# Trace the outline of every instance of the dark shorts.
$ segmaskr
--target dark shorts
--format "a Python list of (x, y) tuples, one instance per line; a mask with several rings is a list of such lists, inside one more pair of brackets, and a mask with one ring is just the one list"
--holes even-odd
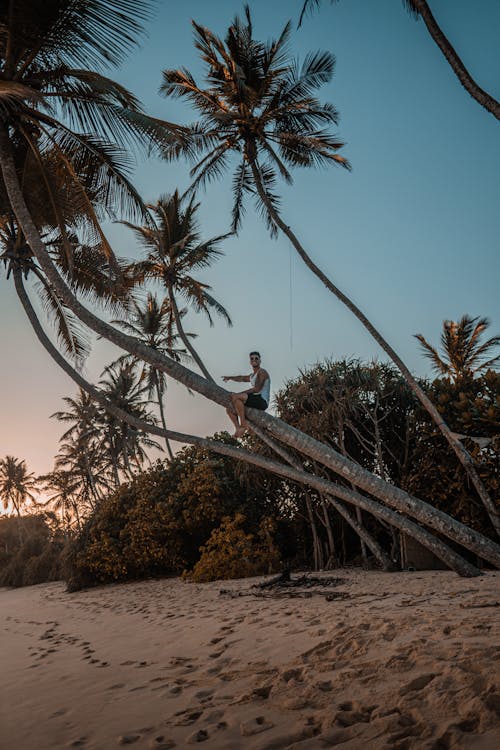
[(261, 410), (266, 410), (268, 405), (266, 401), (262, 397), (260, 394), (248, 394), (247, 399), (244, 406)]

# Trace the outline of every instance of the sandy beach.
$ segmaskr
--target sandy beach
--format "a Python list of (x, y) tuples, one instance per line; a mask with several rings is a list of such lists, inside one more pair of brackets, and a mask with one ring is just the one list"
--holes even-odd
[(500, 572), (467, 581), (445, 571), (387, 574), (349, 570), (328, 575), (340, 578), (331, 600), (309, 588), (305, 598), (251, 595), (253, 579), (197, 585), (170, 578), (103, 587), (67, 595), (63, 582), (0, 592), (1, 661), (0, 742), (1, 750), (45, 750), (70, 747), (98, 750), (130, 745), (137, 749), (182, 747), (203, 742), (207, 748), (274, 750), (281, 748), (411, 748), (499, 750), (500, 743)]

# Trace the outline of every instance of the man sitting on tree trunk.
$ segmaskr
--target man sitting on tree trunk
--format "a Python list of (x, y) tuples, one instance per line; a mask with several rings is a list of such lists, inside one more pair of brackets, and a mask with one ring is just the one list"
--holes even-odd
[(235, 427), (235, 431), (234, 436), (238, 438), (243, 435), (249, 426), (245, 416), (245, 406), (262, 410), (266, 410), (269, 404), (270, 394), (270, 377), (267, 371), (261, 367), (261, 360), (260, 353), (256, 351), (252, 351), (249, 356), (251, 366), (253, 370), (252, 374), (248, 375), (222, 376), (225, 383), (230, 380), (237, 382), (249, 382), (252, 386), (243, 392), (231, 393), (231, 398), (234, 409), (226, 409), (228, 415)]

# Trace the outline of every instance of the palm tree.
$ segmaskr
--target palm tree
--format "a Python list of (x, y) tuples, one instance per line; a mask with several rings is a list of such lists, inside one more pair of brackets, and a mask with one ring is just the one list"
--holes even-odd
[[(403, 0), (403, 4), (408, 12), (416, 19), (422, 18), (432, 38), (443, 54), (458, 79), (467, 92), (484, 108), (500, 120), (500, 103), (480, 87), (472, 77), (461, 59), (438, 24), (426, 0)], [(299, 22), (299, 27), (306, 13), (321, 4), (322, 0), (304, 0)], [(336, 0), (330, 0), (331, 4)]]
[[(0, 7), (0, 76), (2, 80), (0, 95), (0, 163), (3, 179), (0, 189), (1, 216), (5, 219), (8, 258), (21, 261), (32, 260), (29, 270), (37, 275), (59, 317), (64, 318), (61, 335), (75, 355), (81, 343), (67, 331), (70, 308), (84, 324), (86, 312), (75, 296), (76, 291), (95, 302), (95, 296), (108, 297), (123, 274), (101, 228), (100, 220), (121, 211), (133, 219), (148, 222), (150, 214), (127, 176), (131, 161), (125, 147), (145, 145), (148, 149), (170, 137), (176, 126), (146, 115), (132, 93), (97, 70), (116, 65), (136, 43), (153, 2), (142, 0), (132, 4), (127, 0), (82, 2), (78, 0), (49, 0), (41, 5), (39, 0), (17, 0)], [(71, 230), (76, 220), (81, 240), (77, 244)], [(99, 265), (99, 279), (93, 278), (92, 266)]]
[(62, 398), (66, 406), (66, 411), (57, 411), (50, 417), (66, 423), (70, 423), (69, 427), (60, 439), (67, 461), (58, 462), (63, 466), (67, 463), (71, 464), (74, 472), (79, 466), (89, 485), (92, 497), (91, 505), (101, 498), (98, 485), (102, 452), (100, 440), (99, 409), (89, 394), (80, 388), (76, 398), (66, 397)]
[(229, 235), (225, 234), (201, 242), (197, 214), (200, 203), (195, 203), (193, 195), (184, 209), (180, 194), (176, 191), (171, 195), (161, 196), (157, 203), (150, 206), (156, 220), (155, 227), (134, 225), (128, 222), (122, 222), (132, 229), (147, 252), (146, 259), (133, 264), (132, 273), (141, 283), (148, 278), (160, 282), (165, 287), (178, 332), (184, 344), (206, 378), (213, 380), (184, 330), (176, 298), (180, 295), (197, 312), (203, 312), (213, 326), (212, 312), (218, 313), (231, 327), (232, 323), (227, 311), (211, 294), (210, 286), (193, 277), (193, 273), (201, 269), (209, 267), (222, 253), (216, 245)]
[(441, 338), (442, 357), (432, 345), (428, 343), (422, 334), (416, 335), (426, 356), (432, 361), (434, 369), (443, 375), (448, 376), (454, 381), (464, 378), (472, 378), (475, 374), (483, 371), (497, 363), (500, 359), (500, 355), (487, 359), (492, 350), (500, 345), (500, 335), (496, 335), (481, 343), (481, 336), (491, 324), (488, 318), (471, 317), (465, 313), (458, 322), (447, 320), (443, 321), (443, 330)]
[(106, 468), (107, 462), (102, 446), (99, 440), (88, 441), (82, 434), (68, 438), (64, 441), (60, 439), (60, 448), (55, 458), (55, 470), (69, 472), (71, 476), (75, 494), (82, 508), (94, 509), (109, 486), (109, 478)]
[(254, 39), (249, 7), (245, 6), (246, 24), (237, 17), (229, 29), (224, 42), (207, 29), (195, 24), (195, 43), (207, 68), (207, 89), (198, 86), (192, 74), (186, 69), (164, 71), (161, 90), (165, 95), (186, 98), (200, 114), (200, 120), (185, 130), (181, 138), (167, 145), (166, 156), (172, 159), (184, 155), (196, 162), (191, 171), (194, 188), (222, 175), (228, 166), (230, 156), (236, 154), (238, 162), (233, 179), (233, 230), (240, 225), (245, 195), (254, 193), (272, 236), (280, 229), (288, 238), (306, 265), (335, 296), (356, 316), (399, 369), (410, 387), (441, 431), (467, 472), (489, 515), (496, 532), (500, 537), (500, 517), (476, 470), (472, 459), (399, 356), (364, 314), (317, 266), (280, 215), (275, 186), (278, 174), (288, 182), (293, 182), (288, 167), (319, 165), (333, 163), (348, 168), (348, 161), (337, 153), (343, 144), (329, 132), (328, 127), (337, 122), (337, 114), (332, 105), (320, 103), (314, 95), (315, 90), (333, 77), (334, 57), (323, 51), (308, 55), (300, 71), (286, 50), (291, 28), (288, 22), (277, 40), (265, 43)]
[(68, 535), (74, 518), (76, 518), (78, 529), (81, 529), (79, 506), (78, 487), (72, 471), (59, 469), (57, 469), (45, 475), (40, 476), (39, 479), (43, 484), (43, 488), (51, 493), (51, 495), (44, 505), (51, 505), (53, 510), (60, 513), (62, 523), (65, 528), (65, 534)]
[[(84, 217), (79, 210), (77, 196), (66, 183), (62, 174), (55, 171), (51, 154), (45, 155), (42, 167), (32, 159), (30, 151), (16, 148), (15, 160), (29, 203), (30, 212), (41, 232), (47, 250), (65, 278), (84, 298), (116, 313), (123, 310), (129, 284), (125, 271), (125, 264), (115, 257), (111, 264), (103, 253), (99, 244), (87, 244), (79, 238), (78, 227)], [(91, 349), (88, 335), (70, 309), (52, 287), (39, 265), (9, 204), (4, 185), (0, 183), (0, 245), (2, 252), (0, 258), (6, 268), (8, 280), (14, 262), (19, 263), (25, 277), (31, 280), (50, 321), (55, 324), (58, 340), (64, 351), (80, 366)], [(67, 198), (56, 216), (47, 198), (46, 191), (39, 189), (44, 184), (42, 168), (50, 179), (54, 192)], [(59, 219), (65, 223), (65, 239), (72, 251), (69, 257), (58, 227)], [(82, 172), (81, 180), (87, 179)]]
[[(108, 411), (102, 410), (100, 415), (101, 433), (112, 470), (115, 485), (120, 486), (120, 471), (124, 471), (130, 479), (133, 475), (131, 460), (140, 468), (146, 458), (144, 447), (151, 447), (160, 448), (159, 444), (147, 436), (146, 432), (136, 429), (127, 422), (118, 419)], [(103, 393), (108, 401), (120, 408), (122, 412), (132, 415), (144, 423), (155, 423), (155, 419), (147, 407), (147, 402), (144, 398), (147, 388), (137, 380), (134, 365), (117, 362), (105, 368), (99, 384)]]
[[(186, 355), (186, 350), (175, 347), (179, 336), (175, 331), (175, 321), (172, 307), (167, 297), (160, 305), (157, 296), (148, 291), (147, 297), (142, 306), (137, 301), (133, 301), (131, 310), (129, 314), (129, 321), (113, 320), (113, 324), (117, 325), (128, 333), (143, 341), (150, 347), (179, 361)], [(128, 354), (119, 359), (123, 361), (130, 361), (140, 366), (140, 381), (146, 383), (149, 399), (155, 394), (163, 427), (167, 429), (165, 416), (164, 401), (167, 385), (167, 379), (165, 374), (134, 355)], [(167, 437), (165, 441), (170, 458), (173, 458), (170, 442)], [(183, 317), (185, 310), (178, 311), (179, 318)], [(184, 334), (189, 337), (194, 334)]]
[(4, 510), (8, 510), (9, 504), (13, 507), (19, 517), (28, 500), (36, 504), (36, 499), (32, 492), (37, 489), (37, 481), (33, 473), (29, 473), (27, 469), (26, 462), (8, 454), (5, 458), (0, 459), (0, 495)]

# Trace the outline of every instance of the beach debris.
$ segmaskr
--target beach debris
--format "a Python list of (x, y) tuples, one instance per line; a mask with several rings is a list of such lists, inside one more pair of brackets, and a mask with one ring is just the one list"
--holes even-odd
[(324, 596), (327, 602), (337, 599), (350, 599), (350, 594), (345, 591), (333, 592), (325, 589), (325, 587), (332, 588), (345, 583), (345, 579), (331, 576), (316, 576), (305, 574), (293, 577), (286, 571), (281, 574), (270, 579), (254, 584), (247, 589), (241, 589), (235, 590), (223, 588), (219, 590), (219, 594), (235, 598), (246, 596), (251, 596), (263, 598), (310, 598), (314, 596)]

